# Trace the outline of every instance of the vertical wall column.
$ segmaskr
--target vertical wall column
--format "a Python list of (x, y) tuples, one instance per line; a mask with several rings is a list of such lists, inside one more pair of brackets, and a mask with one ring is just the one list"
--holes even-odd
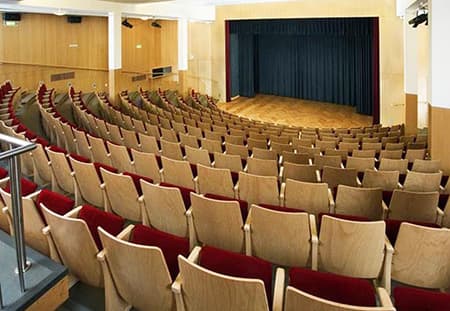
[(178, 70), (179, 92), (184, 95), (187, 91), (185, 88), (186, 71), (188, 70), (188, 49), (189, 45), (188, 38), (188, 20), (185, 18), (179, 18), (178, 21)]
[(120, 79), (122, 64), (122, 49), (121, 18), (121, 12), (116, 11), (108, 13), (108, 58), (109, 78), (109, 82), (108, 87), (111, 100), (118, 100), (118, 93), (120, 90)]
[[(418, 125), (418, 40), (417, 29), (408, 24), (409, 20), (414, 17), (415, 11), (414, 9), (414, 13), (406, 12), (404, 20), (404, 79), (405, 101), (405, 134), (416, 134)], [(423, 25), (418, 27), (424, 27)]]
[(450, 72), (450, 64), (449, 60), (450, 50), (450, 40), (448, 40), (450, 25), (450, 4), (448, 0), (428, 0), (429, 10), (430, 46), (430, 56), (429, 89), (428, 95), (430, 104), (429, 137), (431, 148), (431, 157), (434, 159), (440, 159), (445, 173), (450, 173), (450, 137), (449, 133), (450, 115), (450, 90), (449, 86)]

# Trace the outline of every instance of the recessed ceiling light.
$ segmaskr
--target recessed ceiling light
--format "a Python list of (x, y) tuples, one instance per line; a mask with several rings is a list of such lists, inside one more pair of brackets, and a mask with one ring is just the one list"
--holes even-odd
[(58, 10), (53, 13), (54, 15), (61, 16), (66, 15), (67, 12), (59, 8)]

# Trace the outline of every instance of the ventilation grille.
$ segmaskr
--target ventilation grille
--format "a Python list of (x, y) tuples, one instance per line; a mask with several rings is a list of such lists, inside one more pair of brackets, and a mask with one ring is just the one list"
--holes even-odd
[(68, 72), (66, 73), (54, 74), (50, 76), (50, 79), (53, 83), (53, 81), (57, 81), (70, 79), (74, 79), (75, 77), (75, 72)]
[(142, 75), (133, 76), (131, 79), (132, 81), (133, 82), (146, 80), (146, 74), (142, 74)]

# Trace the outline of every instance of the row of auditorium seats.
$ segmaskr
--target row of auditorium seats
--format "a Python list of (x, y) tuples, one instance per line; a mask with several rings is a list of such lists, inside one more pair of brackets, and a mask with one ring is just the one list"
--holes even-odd
[[(281, 265), (293, 267), (289, 273), (290, 278), (289, 285), (286, 291), (284, 309), (289, 310), (303, 307), (307, 309), (314, 308), (318, 305), (325, 305), (334, 310), (344, 310), (351, 305), (364, 305), (368, 307), (375, 305), (375, 293), (372, 284), (361, 282), (353, 277), (368, 278), (367, 274), (361, 277), (358, 273), (367, 273), (367, 269), (363, 272), (340, 270), (341, 266), (335, 269), (338, 259), (330, 259), (327, 254), (336, 254), (334, 250), (326, 250), (326, 247), (342, 245), (340, 250), (346, 250), (340, 255), (344, 256), (343, 262), (348, 262), (348, 254), (355, 254), (356, 263), (350, 267), (364, 267), (368, 269), (368, 262), (374, 263), (372, 267), (379, 266), (375, 278), (387, 276), (386, 272), (380, 274), (384, 254), (376, 260), (371, 253), (369, 261), (365, 259), (363, 255), (369, 256), (365, 248), (361, 244), (350, 241), (347, 228), (343, 228), (344, 224), (352, 225), (357, 224), (362, 227), (354, 230), (361, 234), (354, 234), (360, 238), (359, 242), (363, 241), (364, 231), (370, 232), (365, 235), (370, 236), (364, 245), (378, 253), (371, 243), (377, 239), (373, 234), (378, 231), (378, 242), (377, 247), (386, 252), (388, 268), (391, 267), (387, 254), (392, 251), (388, 243), (384, 241), (385, 229), (385, 222), (366, 222), (350, 220), (342, 220), (324, 215), (320, 225), (320, 234), (314, 238), (312, 234), (314, 230), (311, 224), (317, 220), (301, 211), (295, 213), (264, 208), (253, 206), (246, 212), (251, 214), (242, 219), (242, 210), (239, 202), (233, 201), (229, 202), (208, 198), (204, 195), (190, 194), (191, 216), (184, 221), (189, 224), (189, 218), (193, 222), (195, 235), (200, 233), (201, 239), (196, 242), (205, 245), (202, 249), (194, 248), (188, 260), (182, 258), (178, 258), (181, 275), (175, 280), (177, 274), (172, 272), (171, 266), (165, 269), (158, 269), (157, 263), (148, 266), (148, 262), (165, 262), (168, 267), (173, 262), (178, 270), (177, 255), (181, 254), (186, 258), (192, 245), (185, 239), (183, 251), (176, 247), (169, 250), (164, 249), (170, 242), (157, 244), (163, 239), (164, 232), (153, 232), (150, 237), (144, 237), (147, 243), (161, 248), (139, 246), (134, 244), (120, 242), (124, 240), (139, 243), (136, 230), (143, 235), (145, 231), (154, 231), (160, 226), (174, 226), (175, 217), (163, 217), (154, 209), (142, 209), (148, 214), (147, 222), (143, 219), (144, 224), (152, 225), (153, 229), (140, 225), (133, 228), (128, 228), (115, 238), (116, 232), (100, 233), (100, 238), (105, 248), (98, 256), (103, 268), (99, 280), (103, 274), (107, 297), (111, 310), (117, 307), (112, 303), (117, 303), (121, 306), (131, 305), (137, 308), (149, 309), (150, 305), (159, 310), (173, 308), (174, 297), (178, 307), (197, 310), (214, 309), (219, 302), (224, 310), (246, 310), (258, 307), (262, 310), (268, 310), (273, 300), (273, 310), (281, 310), (284, 290), (283, 270), (278, 269), (273, 283), (279, 284), (272, 295), (272, 274), (272, 263), (277, 263), (271, 256), (278, 255), (281, 260), (288, 260), (289, 256), (280, 256), (277, 247), (284, 248), (292, 252), (296, 250), (292, 243), (296, 242), (302, 244), (303, 253), (303, 257), (308, 257), (307, 264), (291, 264), (281, 263)], [(226, 218), (231, 222), (239, 219), (242, 227), (246, 218), (245, 234), (240, 228), (241, 249), (236, 252), (243, 252), (245, 247), (246, 254), (253, 257), (240, 255), (230, 251), (223, 250), (227, 235), (222, 233), (217, 239), (218, 249), (214, 248), (215, 233), (220, 234), (220, 228), (205, 236), (203, 230), (211, 226), (209, 221), (202, 221), (202, 206), (199, 202), (206, 202), (203, 212), (212, 212), (207, 207), (214, 205), (223, 206), (213, 210), (217, 212), (214, 224), (222, 224)], [(47, 231), (54, 235), (54, 240), (62, 244), (66, 243), (68, 248), (72, 248), (72, 253), (65, 254), (67, 262), (73, 259), (82, 249), (88, 254), (94, 254), (86, 250), (92, 242), (87, 243), (83, 240), (84, 244), (67, 237), (68, 228), (56, 223), (50, 224), (52, 218), (61, 220), (66, 217), (54, 215), (44, 209), (44, 214), (50, 225)], [(406, 255), (403, 259), (395, 256), (392, 265), (392, 279), (411, 285), (426, 288), (445, 288), (449, 286), (441, 280), (432, 280), (432, 277), (426, 278), (426, 282), (417, 283), (417, 278), (408, 273), (401, 275), (396, 272), (396, 263), (401, 271), (404, 271), (403, 267), (410, 264), (401, 260), (412, 259), (410, 252), (415, 245), (409, 244), (405, 247), (409, 252), (400, 251), (395, 253)], [(431, 299), (439, 307), (445, 306), (446, 297), (435, 292), (399, 287), (394, 290), (394, 297), (397, 308), (408, 308), (409, 298), (404, 299), (412, 292), (413, 297), (421, 297), (421, 302)], [(149, 182), (141, 181), (140, 183), (143, 193), (141, 203), (146, 204), (145, 191), (152, 191), (149, 197), (156, 197), (156, 193), (168, 189), (163, 185), (153, 185)], [(170, 198), (177, 197), (183, 201), (184, 212), (180, 208), (179, 213), (185, 213), (186, 209), (185, 197), (178, 188), (171, 188), (175, 191), (160, 202), (164, 206), (176, 206)], [(420, 229), (421, 237), (427, 232), (435, 232), (423, 227), (403, 224), (399, 225), (401, 229), (395, 244), (395, 250), (398, 246), (402, 250), (401, 241), (403, 236), (408, 234), (408, 226)], [(271, 231), (280, 228), (288, 230), (303, 230), (307, 233), (304, 240), (296, 241), (303, 235), (295, 231), (292, 239), (287, 239), (288, 232), (275, 233)], [(386, 307), (378, 310), (394, 310), (388, 296), (383, 289), (378, 289), (381, 294), (380, 300)], [(448, 255), (437, 250), (440, 259), (436, 261), (438, 267), (445, 267), (448, 263)], [(443, 243), (438, 245), (445, 247), (448, 240), (448, 229), (432, 229), (441, 234)], [(302, 219), (307, 224), (287, 226), (295, 218)], [(221, 217), (223, 212), (232, 209), (237, 217)], [(89, 269), (85, 263), (86, 267), (80, 269), (93, 275), (99, 275), (98, 270), (94, 271)], [(67, 215), (68, 220), (79, 217), (80, 211), (74, 211), (71, 215)], [(89, 224), (82, 226), (80, 221), (71, 221), (84, 229), (89, 228)], [(215, 169), (198, 165), (198, 172), (204, 168), (208, 172)], [(149, 273), (154, 276), (155, 282), (147, 283)], [(70, 161), (83, 163), (82, 158), (75, 159), (75, 154)], [(335, 227), (340, 228), (346, 234), (338, 235)], [(314, 272), (313, 262), (317, 262), (319, 272)], [(172, 295), (168, 287), (174, 281), (172, 287), (176, 296)], [(426, 273), (437, 267), (428, 265), (429, 270), (420, 271)], [(268, 226), (271, 222), (280, 221), (280, 225)], [(336, 288), (347, 288), (347, 292), (335, 291)], [(241, 265), (241, 271), (234, 271), (233, 267)], [(326, 232), (331, 233), (331, 239), (337, 239), (332, 242), (327, 236)], [(345, 245), (350, 245), (359, 249), (354, 251)], [(281, 245), (280, 241), (286, 241), (288, 247)], [(331, 260), (332, 267), (327, 266), (327, 260)], [(320, 247), (318, 252), (313, 251), (313, 247)], [(416, 262), (419, 266), (413, 271), (420, 270), (421, 264)], [(447, 260), (447, 264), (442, 264), (439, 260)], [(163, 283), (156, 283), (156, 280), (164, 279)], [(325, 186), (328, 202), (328, 185)], [(278, 181), (275, 177), (275, 184), (278, 190)], [(150, 287), (142, 288), (142, 283), (146, 284)], [(239, 177), (239, 186), (244, 185)], [(268, 250), (268, 255), (258, 255), (263, 253)], [(60, 147), (65, 147), (64, 139), (59, 141), (64, 143)], [(241, 277), (252, 278), (254, 280), (246, 280)], [(437, 241), (430, 233), (429, 238)], [(176, 171), (169, 175), (177, 176)], [(389, 289), (385, 279), (384, 286)], [(72, 261), (68, 268), (75, 265)], [(445, 239), (443, 232), (447, 232), (447, 236)], [(150, 254), (159, 254), (151, 258)], [(261, 269), (270, 272), (264, 274)], [(263, 279), (264, 283), (254, 279)], [(75, 242), (75, 249), (70, 242)], [(240, 173), (240, 177), (248, 174)], [(102, 248), (97, 246), (96, 252)], [(155, 291), (155, 296), (149, 293)], [(291, 182), (288, 178), (286, 185)], [(233, 260), (238, 264), (232, 265)], [(103, 169), (101, 175), (106, 174)], [(95, 235), (92, 229), (90, 234)], [(413, 255), (419, 255), (424, 256), (413, 252)], [(259, 179), (264, 177), (254, 176)], [(342, 191), (339, 187), (338, 194)], [(406, 241), (411, 241), (409, 236)], [(314, 246), (314, 241), (319, 241)], [(201, 181), (198, 185), (201, 189)], [(226, 208), (229, 204), (232, 208)], [(158, 299), (164, 299), (164, 303)], [(264, 258), (270, 262), (265, 262)], [(276, 241), (271, 243), (267, 241)], [(250, 242), (246, 243), (245, 239)], [(105, 185), (109, 182), (105, 181)]]

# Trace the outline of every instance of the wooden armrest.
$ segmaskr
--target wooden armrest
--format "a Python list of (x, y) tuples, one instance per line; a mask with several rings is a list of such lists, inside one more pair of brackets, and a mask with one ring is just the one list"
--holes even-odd
[(34, 201), (35, 201), (38, 195), (40, 194), (41, 190), (38, 190), (26, 196), (23, 197), (29, 199), (30, 199)]
[(311, 266), (313, 270), (317, 271), (318, 267), (318, 247), (319, 241), (318, 237), (317, 230), (315, 215), (310, 214), (312, 215), (309, 215), (309, 222), (311, 239), (312, 253), (312, 259)]
[(104, 262), (106, 261), (105, 250), (103, 250), (99, 252), (96, 257), (99, 262)]
[(235, 198), (238, 199), (239, 199), (239, 180), (234, 187), (234, 189), (233, 189), (235, 194)]
[(437, 215), (436, 220), (436, 224), (441, 225), (442, 225), (442, 223), (444, 215), (444, 211), (443, 211), (438, 207), (436, 207)]
[(129, 225), (119, 233), (116, 237), (121, 240), (128, 241), (135, 226), (131, 224)]
[(188, 261), (195, 263), (199, 262), (198, 261), (201, 249), (201, 247), (200, 246), (196, 246), (191, 252), (188, 257)]
[(399, 182), (398, 181), (397, 186), (399, 189), (403, 189), (404, 188), (402, 184)]
[(42, 230), (43, 235), (47, 236), (51, 234), (51, 230), (50, 226), (46, 225), (48, 226), (43, 227)]
[(321, 179), (320, 170), (316, 170), (315, 173), (316, 171), (316, 179), (319, 184), (321, 181)]
[(329, 211), (330, 213), (334, 213), (335, 211), (335, 203), (332, 192), (330, 188), (328, 188), (328, 193), (329, 207)]
[(251, 246), (251, 227), (250, 220), (251, 219), (247, 218), (246, 222), (243, 227), (245, 240), (245, 252), (247, 256), (251, 256), (252, 255)]
[(357, 176), (356, 179), (357, 187), (362, 187), (362, 183)]
[[(64, 217), (77, 218), (78, 214), (82, 207), (83, 206), (79, 206), (75, 208), (65, 214)], [(42, 207), (42, 204), (41, 205)]]
[(279, 200), (280, 202), (280, 206), (284, 206), (285, 192), (286, 187), (286, 183), (284, 182), (281, 183), (280, 192)]
[(382, 283), (383, 287), (386, 289), (387, 293), (390, 293), (391, 289), (391, 269), (392, 259), (394, 251), (394, 249), (389, 240), (385, 235), (385, 257), (383, 270)]
[(277, 268), (276, 271), (274, 288), (273, 301), (272, 310), (275, 311), (282, 311), (283, 305), (285, 278), (285, 270), (281, 268)]
[(382, 199), (382, 215), (383, 219), (386, 219), (389, 211), (389, 209), (385, 202)]
[(384, 288), (378, 287), (377, 290), (381, 306), (384, 307), (392, 307), (393, 309), (393, 305), (390, 297), (388, 293)]

